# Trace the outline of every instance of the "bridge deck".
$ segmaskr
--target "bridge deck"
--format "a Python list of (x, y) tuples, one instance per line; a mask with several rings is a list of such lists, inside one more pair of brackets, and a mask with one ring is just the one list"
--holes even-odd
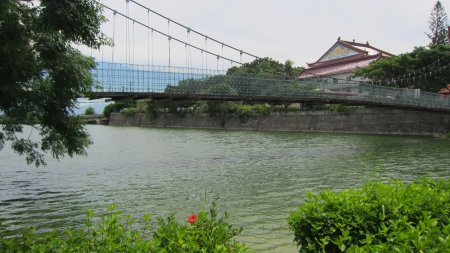
[(450, 109), (435, 107), (429, 105), (413, 104), (413, 105), (393, 103), (387, 103), (383, 100), (377, 101), (358, 100), (353, 94), (346, 95), (352, 99), (338, 98), (299, 98), (285, 97), (263, 96), (249, 96), (227, 95), (195, 94), (160, 93), (154, 92), (93, 92), (99, 98), (105, 98), (113, 101), (117, 101), (127, 99), (139, 100), (142, 99), (150, 99), (156, 101), (168, 101), (199, 100), (212, 102), (235, 101), (242, 101), (250, 104), (263, 103), (267, 103), (279, 105), (297, 103), (313, 104), (317, 105), (328, 104), (339, 104), (347, 106), (359, 106), (385, 108), (434, 111), (441, 112), (450, 112)]
[(349, 80), (331, 80), (320, 78), (312, 80), (301, 80), (284, 76), (278, 76), (265, 73), (222, 74), (205, 72), (191, 69), (170, 69), (161, 68), (157, 71), (155, 66), (136, 66), (111, 64), (102, 69), (98, 69), (93, 74), (98, 84), (95, 94), (100, 98), (106, 98), (111, 100), (134, 99), (146, 99), (171, 101), (192, 100), (219, 101), (242, 101), (248, 103), (290, 104), (294, 103), (359, 105), (369, 107), (381, 107), (450, 112), (450, 98), (439, 94), (421, 91), (417, 89), (409, 89), (374, 85), (368, 82), (357, 82)]

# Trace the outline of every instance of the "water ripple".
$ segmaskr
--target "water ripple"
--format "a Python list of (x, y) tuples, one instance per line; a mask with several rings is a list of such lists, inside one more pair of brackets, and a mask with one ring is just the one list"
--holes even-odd
[(450, 143), (429, 138), (359, 135), (273, 132), (138, 128), (131, 127), (87, 126), (95, 144), (88, 149), (89, 156), (55, 161), (47, 157), (48, 167), (37, 168), (26, 166), (23, 157), (18, 157), (6, 148), (0, 154), (3, 163), (0, 176), (0, 220), (5, 221), (11, 234), (31, 225), (43, 232), (68, 227), (77, 228), (85, 218), (85, 208), (94, 209), (98, 214), (106, 213), (105, 206), (118, 203), (120, 209), (138, 218), (147, 212), (162, 218), (175, 211), (176, 218), (184, 222), (186, 215), (197, 209), (206, 194), (209, 201), (217, 200), (220, 213), (226, 211), (230, 213), (230, 222), (245, 229), (238, 239), (244, 241), (256, 252), (297, 252), (292, 233), (287, 227), (285, 219), (306, 198), (305, 191), (317, 192), (330, 188), (335, 191), (356, 186), (377, 172), (383, 180), (395, 178), (410, 181), (422, 176), (442, 178), (448, 175), (446, 157), (450, 150)]

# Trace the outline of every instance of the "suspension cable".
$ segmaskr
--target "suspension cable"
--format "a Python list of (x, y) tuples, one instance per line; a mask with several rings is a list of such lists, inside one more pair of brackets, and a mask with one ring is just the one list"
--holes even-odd
[[(115, 29), (116, 17), (116, 13), (118, 12), (114, 11), (113, 16), (113, 36), (112, 41), (113, 39), (112, 53), (112, 57), (111, 61), (114, 68), (114, 57), (115, 40)], [(109, 87), (109, 91), (111, 91), (111, 87), (112, 83), (110, 83)], [(111, 78), (114, 78), (114, 75), (112, 75), (113, 77)], [(111, 72), (112, 70), (113, 68), (111, 68)]]
[[(147, 26), (147, 25), (135, 20), (135, 24), (136, 23), (140, 25), (149, 29), (152, 29), (152, 33), (154, 31), (164, 36), (169, 37), (174, 40), (180, 43), (185, 44), (187, 43), (185, 42), (184, 42), (165, 33), (151, 27)], [(129, 20), (133, 20), (129, 17), (128, 16), (116, 11), (117, 15), (118, 14)], [(236, 61), (225, 57), (222, 57), (226, 60), (229, 60), (234, 62), (234, 63), (242, 65), (242, 63)], [(201, 51), (202, 49), (194, 45), (190, 44), (189, 45), (190, 47), (198, 50)], [(218, 55), (212, 52), (205, 50), (204, 49), (205, 53), (212, 55)], [(102, 6), (112, 11), (115, 11), (115, 10), (105, 5)], [(206, 59), (206, 63), (207, 65), (207, 61)], [(128, 0), (131, 1), (133, 0)], [(205, 40), (207, 39), (206, 37)]]
[[(189, 51), (188, 49), (189, 53), (189, 60), (190, 68), (193, 68), (192, 59), (192, 53), (191, 48), (190, 46), (188, 47)], [(191, 43), (190, 29), (189, 27), (188, 34), (188, 44), (190, 45)]]
[(115, 27), (116, 13), (118, 12), (114, 11), (113, 16), (113, 35), (112, 40), (113, 38), (112, 54), (112, 62), (114, 65), (114, 56), (115, 40)]
[[(147, 64), (149, 67), (150, 63), (150, 29), (147, 29), (147, 37), (148, 43), (147, 50), (148, 54), (147, 61), (148, 59)], [(147, 12), (148, 16), (147, 14), (148, 18), (148, 22), (147, 25), (150, 26), (150, 13), (149, 11)]]
[[(105, 47), (101, 46), (102, 61), (103, 63), (104, 61), (104, 48)], [(101, 28), (101, 32), (103, 36), (104, 28), (104, 23), (102, 23)], [(102, 0), (102, 4), (103, 4), (103, 0)]]
[(185, 48), (185, 53), (186, 53), (185, 57), (186, 63), (186, 68), (188, 68), (188, 46), (189, 40), (188, 42), (189, 35), (189, 31), (188, 29), (187, 34)]
[(154, 65), (154, 50), (153, 52), (154, 44), (153, 36), (154, 38), (153, 33), (153, 28), (151, 32), (152, 36), (152, 65)]
[(168, 42), (169, 56), (169, 62), (168, 67), (169, 65), (169, 72), (170, 70), (171, 63), (170, 59), (171, 61), (170, 56), (171, 52), (170, 43), (172, 38), (169, 36), (168, 38)]
[[(130, 1), (143, 8), (148, 10), (157, 15), (163, 18), (171, 21), (171, 22), (184, 28), (186, 29), (189, 27), (182, 25), (182, 24), (172, 20), (170, 18), (166, 17), (159, 13), (150, 9), (151, 8), (146, 7), (143, 5), (133, 0), (128, 0), (126, 1)], [(212, 38), (209, 38), (213, 41), (217, 43), (222, 44), (227, 47), (237, 51), (243, 51), (241, 50), (240, 50), (227, 44), (225, 44), (219, 41)], [(208, 38), (208, 36), (201, 33), (192, 29), (191, 30), (191, 31), (197, 34), (206, 38)], [(242, 52), (245, 53), (247, 55), (258, 58), (263, 58), (246, 52)]]
[[(125, 52), (126, 50), (125, 59), (126, 57), (125, 61), (128, 66), (128, 46), (129, 48), (128, 41), (129, 32), (128, 31), (129, 27), (128, 25), (129, 19), (127, 19), (125, 24), (126, 32), (126, 36), (125, 41), (126, 39), (126, 43)], [(126, 0), (126, 15), (129, 16), (129, 0)]]

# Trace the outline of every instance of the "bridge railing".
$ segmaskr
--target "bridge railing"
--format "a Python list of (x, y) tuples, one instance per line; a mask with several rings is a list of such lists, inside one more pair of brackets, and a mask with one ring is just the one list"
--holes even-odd
[(326, 99), (338, 101), (370, 102), (385, 105), (401, 105), (405, 106), (450, 109), (450, 99), (439, 94), (425, 92), (415, 89), (398, 88), (374, 85), (366, 82), (359, 82), (342, 80), (330, 81), (330, 79), (322, 79), (300, 80), (294, 77), (289, 77), (269, 73), (243, 74), (236, 73), (228, 74), (222, 71), (156, 66), (147, 66), (122, 64), (100, 63), (98, 68), (93, 73), (99, 84), (96, 91), (101, 92), (141, 92), (208, 95), (249, 97), (263, 97), (277, 99), (292, 99), (303, 100)]

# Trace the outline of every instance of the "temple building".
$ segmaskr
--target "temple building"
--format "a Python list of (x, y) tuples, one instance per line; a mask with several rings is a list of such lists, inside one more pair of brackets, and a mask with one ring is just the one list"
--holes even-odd
[[(345, 41), (338, 38), (337, 42), (323, 55), (315, 63), (307, 63), (308, 67), (299, 74), (298, 79), (305, 79), (321, 77), (325, 77), (339, 79), (350, 79), (350, 76), (357, 67), (367, 67), (372, 61), (376, 61), (382, 58), (393, 56), (392, 54), (371, 46), (368, 42), (364, 43)], [(365, 80), (358, 77), (352, 80)]]

